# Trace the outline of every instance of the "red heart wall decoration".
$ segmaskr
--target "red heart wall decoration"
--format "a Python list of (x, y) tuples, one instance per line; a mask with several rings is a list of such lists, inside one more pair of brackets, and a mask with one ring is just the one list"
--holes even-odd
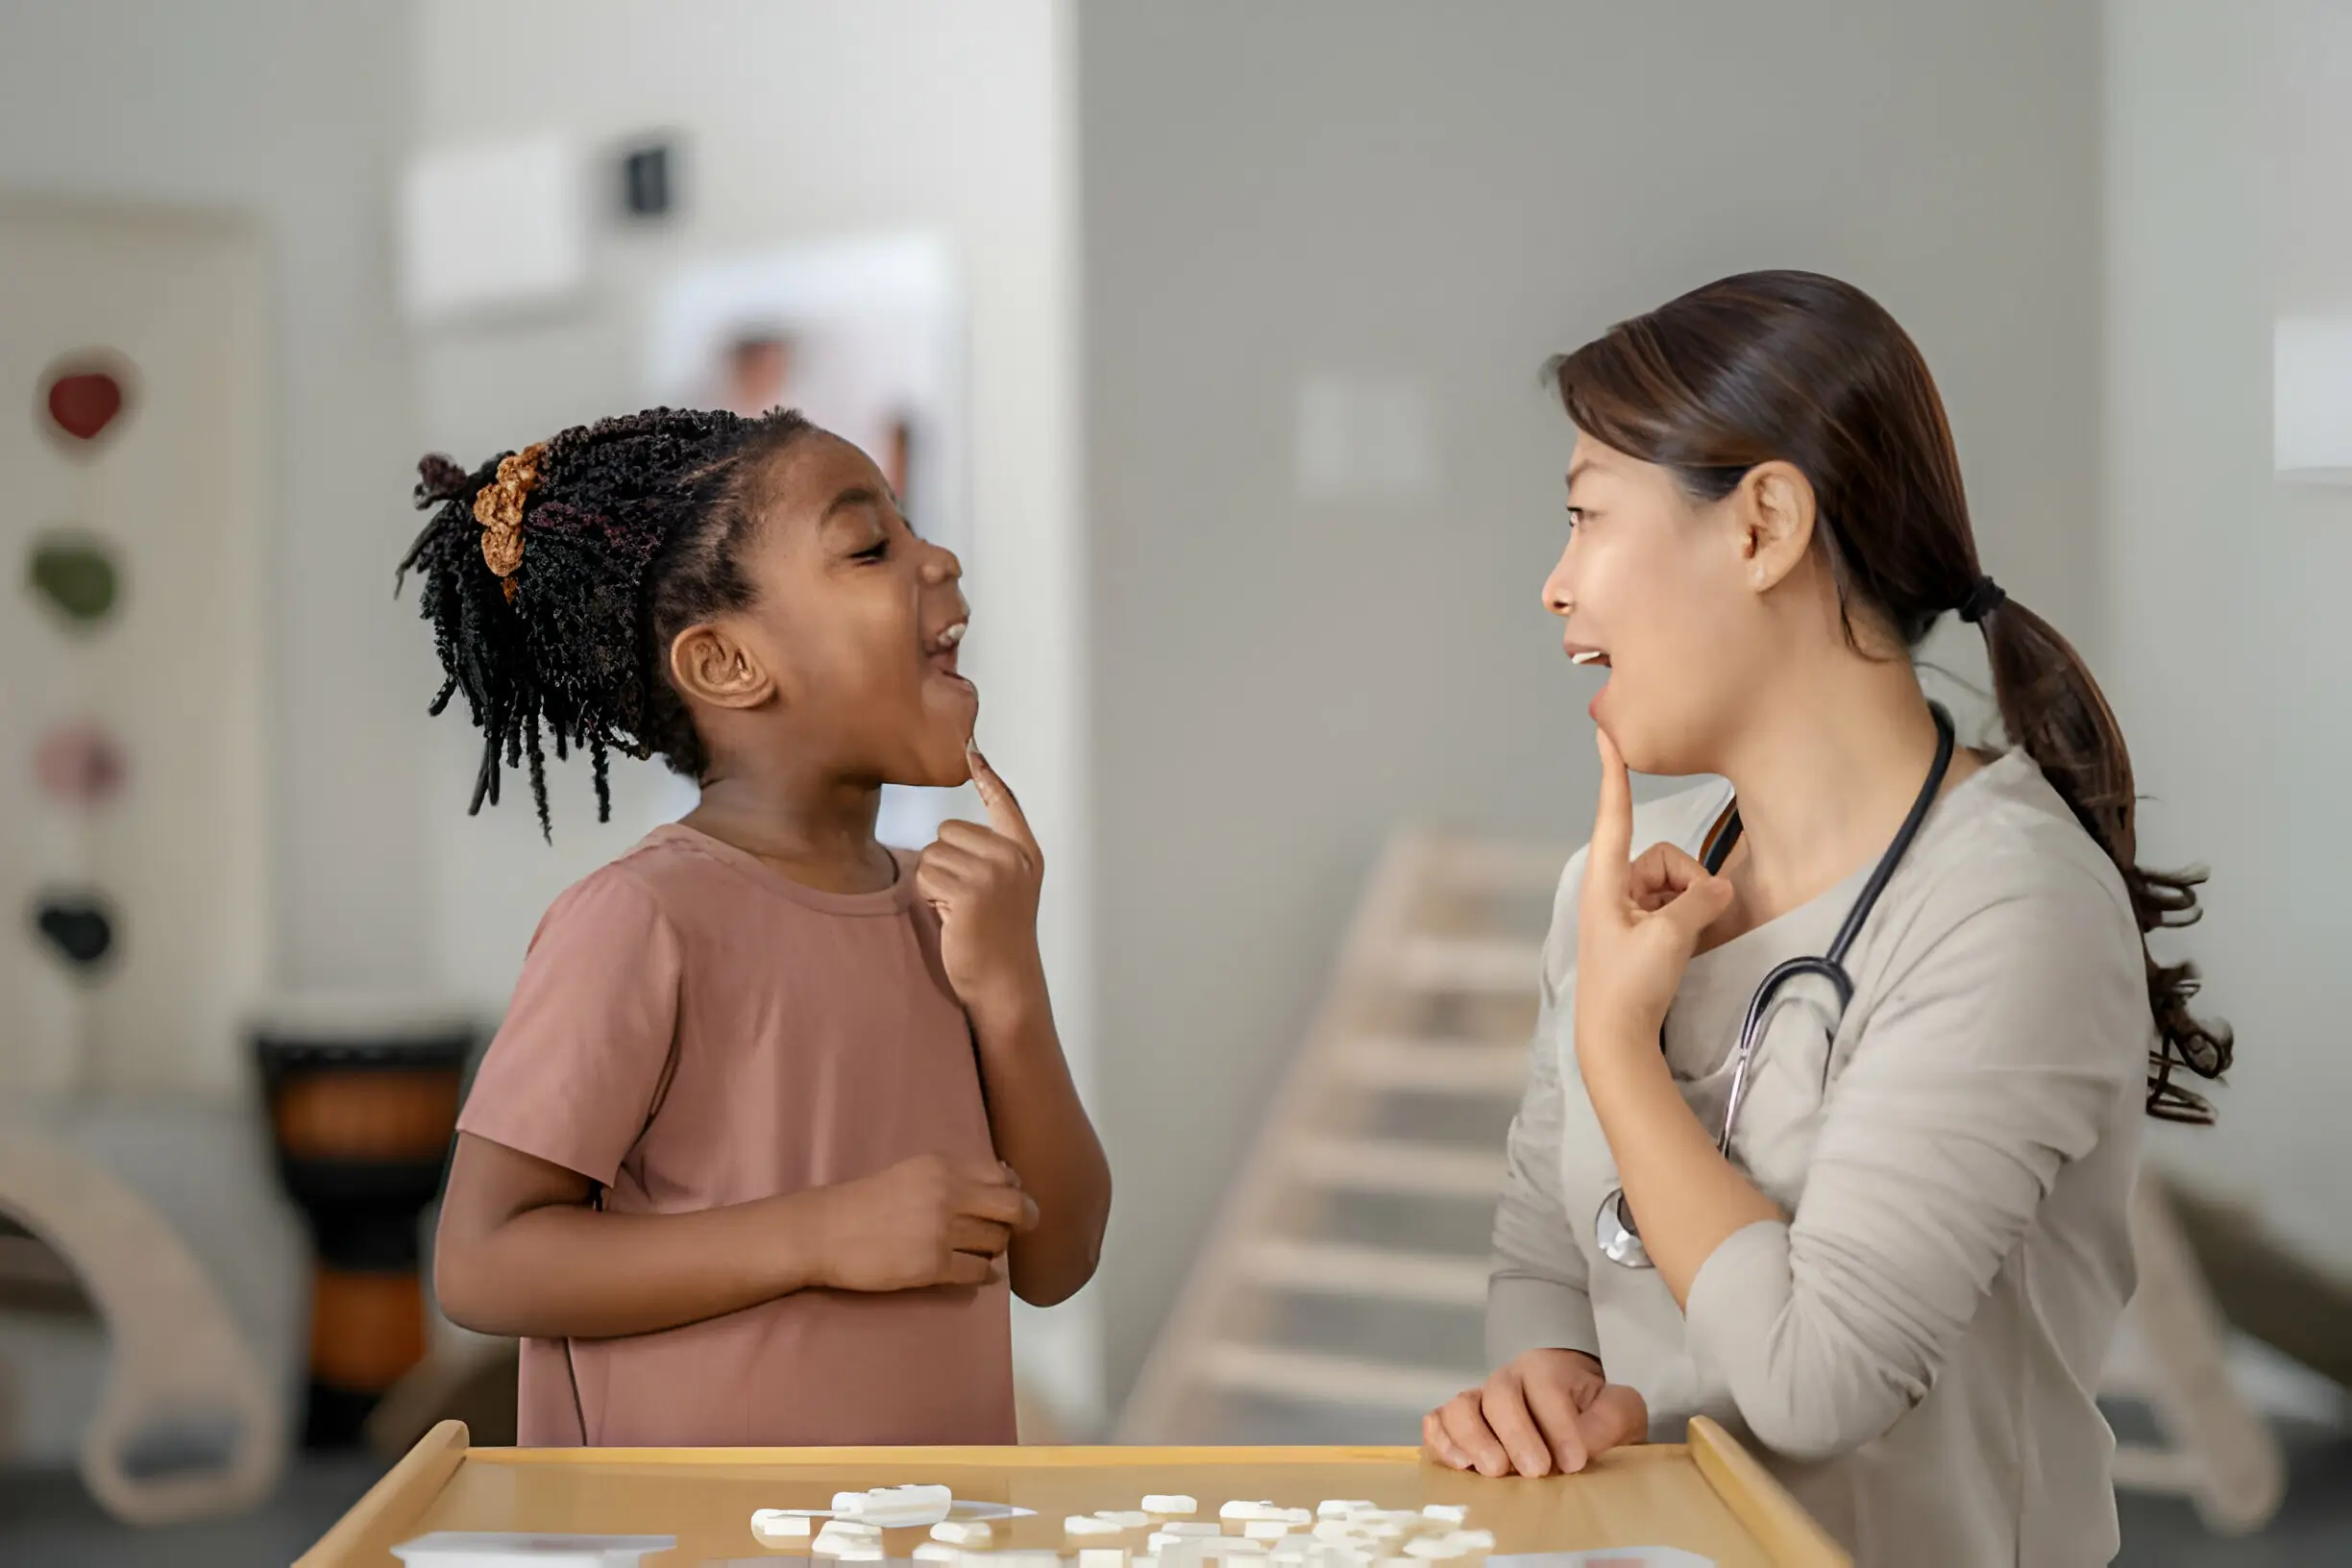
[(128, 403), (123, 383), (112, 371), (86, 362), (61, 364), (53, 371), (46, 389), (45, 404), (49, 417), (58, 431), (79, 443), (93, 442), (114, 423)]

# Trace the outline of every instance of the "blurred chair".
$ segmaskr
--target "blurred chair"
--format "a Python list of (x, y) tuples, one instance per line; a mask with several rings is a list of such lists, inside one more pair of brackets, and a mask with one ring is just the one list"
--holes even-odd
[(86, 1486), (108, 1511), (129, 1524), (162, 1525), (242, 1510), (266, 1497), (283, 1468), (284, 1420), (279, 1392), (263, 1375), (220, 1294), (172, 1227), (132, 1188), (95, 1161), (32, 1130), (0, 1133), (0, 1210), (12, 1222), (0, 1236), (0, 1305), (53, 1312), (94, 1313), (107, 1333), (110, 1355), (105, 1392), (83, 1435), (80, 1469)]

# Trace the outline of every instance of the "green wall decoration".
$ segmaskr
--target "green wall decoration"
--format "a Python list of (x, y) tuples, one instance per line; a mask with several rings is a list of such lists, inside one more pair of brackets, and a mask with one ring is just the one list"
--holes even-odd
[(120, 576), (111, 548), (90, 533), (52, 532), (36, 541), (27, 568), (28, 585), (60, 614), (80, 625), (93, 625), (103, 621), (113, 611), (120, 596)]

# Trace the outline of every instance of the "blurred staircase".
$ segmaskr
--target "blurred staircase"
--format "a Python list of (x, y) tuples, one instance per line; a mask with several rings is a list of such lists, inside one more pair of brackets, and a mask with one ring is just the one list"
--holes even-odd
[(1417, 1442), (1420, 1414), (1483, 1377), (1482, 1321), (1493, 1206), (1503, 1174), (1505, 1135), (1522, 1090), (1537, 996), (1540, 950), (1566, 849), (1408, 832), (1389, 844), (1366, 885), (1318, 1018), (1276, 1098), (1119, 1422), (1118, 1441), (1149, 1443)]

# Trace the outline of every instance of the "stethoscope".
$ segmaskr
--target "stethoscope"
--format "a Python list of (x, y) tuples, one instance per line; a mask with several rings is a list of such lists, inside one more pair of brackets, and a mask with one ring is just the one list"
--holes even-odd
[[(1941, 705), (1929, 703), (1939, 736), (1932, 767), (1897, 836), (1880, 858), (1824, 956), (1802, 956), (1782, 962), (1768, 972), (1753, 994), (1746, 1012), (1733, 1059), (1732, 1077), (1718, 1143), (1718, 1153), (1729, 1160), (1735, 1126), (1755, 1049), (1776, 992), (1789, 981), (1808, 973), (1825, 978), (1836, 992), (1839, 1017), (1850, 1001), (1854, 985), (1843, 963), (1881, 894), (1911, 845), (1939, 794), (1955, 747), (1953, 720)], [(1603, 1201), (1596, 1221), (1597, 1243), (1601, 1255), (1627, 1268), (1654, 1268), (1621, 1188), (1617, 1187)], [(1719, 871), (1739, 839), (1741, 828), (1736, 803), (1702, 862), (1710, 875)]]

